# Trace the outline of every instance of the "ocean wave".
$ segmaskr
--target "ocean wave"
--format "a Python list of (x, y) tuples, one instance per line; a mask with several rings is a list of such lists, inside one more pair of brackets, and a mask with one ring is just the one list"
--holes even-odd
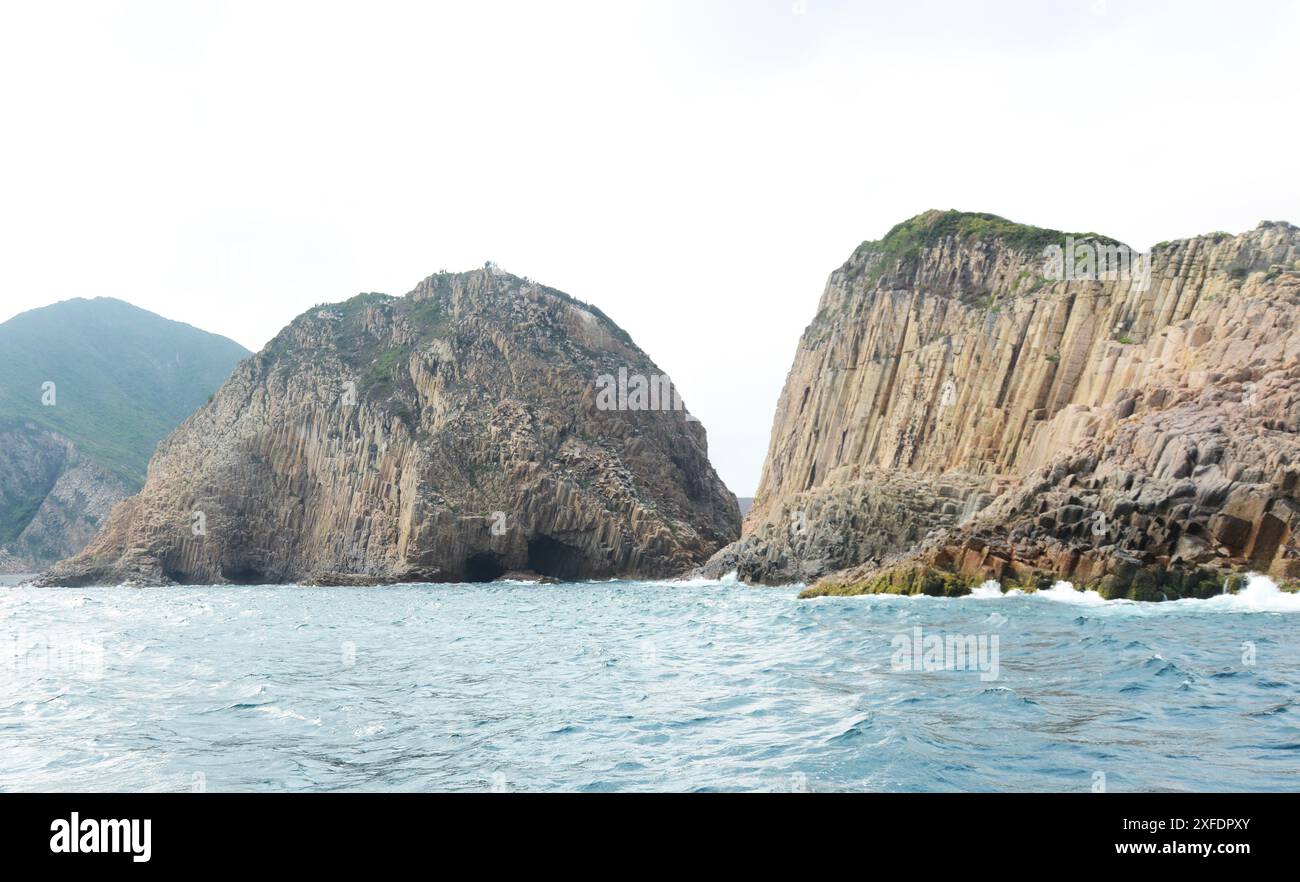
[(1089, 605), (1105, 604), (1114, 601), (1108, 601), (1095, 590), (1080, 591), (1069, 581), (1058, 581), (1050, 588), (1035, 592), (1034, 596), (1058, 602)]
[[(788, 785), (791, 771), (804, 770), (807, 789), (977, 790), (994, 780), (1029, 789), (1088, 789), (1087, 769), (1100, 768), (1125, 789), (1272, 790), (1300, 775), (1295, 727), (1300, 720), (1300, 656), (1291, 615), (1247, 611), (1296, 605), (1267, 580), (1242, 583), (1242, 592), (1200, 601), (1079, 603), (1073, 586), (1013, 598), (986, 583), (970, 598), (875, 595), (804, 604), (791, 591), (748, 588), (738, 578), (679, 584), (625, 580), (608, 584), (417, 586), (307, 593), (270, 586), (57, 592), (35, 589), (0, 592), (0, 607), (10, 634), (59, 646), (90, 639), (104, 648), (104, 665), (85, 678), (61, 654), (0, 645), (0, 707), (16, 736), (0, 758), (0, 791), (65, 787), (114, 790), (158, 789), (158, 770), (206, 769), (211, 783), (237, 790), (338, 790), (362, 786), (448, 790), (482, 788), (486, 770), (504, 769), (513, 790), (576, 789), (596, 778), (617, 790), (770, 789)], [(981, 680), (979, 665), (899, 676), (891, 669), (891, 641), (919, 626), (928, 634), (998, 638), (998, 678)], [(86, 732), (103, 732), (92, 755), (85, 750)], [(348, 642), (364, 648), (353, 661), (340, 654)], [(17, 651), (24, 667), (5, 667), (7, 653)], [(95, 599), (80, 607), (65, 603), (80, 594)]]
[[(677, 587), (731, 587), (748, 585), (738, 579), (738, 571), (733, 570), (718, 578), (697, 577), (680, 579), (671, 579), (659, 581), (652, 581), (648, 584), (662, 584)], [(802, 584), (782, 587), (796, 587), (803, 588)]]
[(990, 579), (973, 589), (967, 598), (984, 600), (1020, 596), (1031, 596), (1063, 603), (1090, 606), (1127, 606), (1148, 609), (1184, 609), (1191, 608), (1237, 612), (1300, 612), (1300, 593), (1283, 591), (1271, 578), (1257, 573), (1249, 573), (1245, 587), (1234, 593), (1226, 593), (1209, 598), (1185, 598), (1154, 603), (1147, 603), (1125, 599), (1106, 599), (1093, 589), (1080, 591), (1069, 581), (1058, 581), (1051, 588), (1040, 590), (1030, 595), (1016, 589), (1003, 593), (1000, 584)]
[(306, 723), (313, 726), (321, 726), (321, 717), (310, 718), (288, 708), (283, 708), (273, 704), (257, 704), (255, 705), (236, 705), (241, 708), (249, 708), (277, 719), (294, 720)]
[[(1032, 597), (1061, 603), (1092, 607), (1128, 607), (1145, 611), (1187, 609), (1191, 608), (1229, 612), (1268, 612), (1277, 613), (1300, 612), (1300, 593), (1283, 591), (1270, 577), (1250, 572), (1245, 586), (1235, 593), (1226, 593), (1209, 598), (1186, 598), (1156, 602), (1135, 601), (1127, 598), (1107, 599), (1094, 589), (1079, 590), (1069, 581), (1057, 581), (1049, 588), (1027, 593), (1019, 589), (1003, 590), (1003, 586), (995, 580), (986, 580), (958, 600), (989, 600)], [(893, 598), (905, 601), (944, 601), (953, 599), (921, 594), (903, 595), (873, 594), (868, 596), (877, 599)], [(693, 580), (688, 583), (675, 583), (695, 587), (727, 584), (716, 580)]]
[(1248, 574), (1246, 586), (1235, 593), (1227, 593), (1206, 599), (1187, 599), (1173, 602), (1177, 604), (1191, 604), (1206, 608), (1237, 612), (1300, 612), (1300, 593), (1285, 592), (1269, 577), (1254, 573)]
[(976, 599), (999, 599), (1005, 596), (1015, 596), (1024, 594), (1018, 589), (1012, 589), (1011, 591), (1004, 593), (1001, 584), (994, 580), (987, 580), (971, 590), (969, 597)]

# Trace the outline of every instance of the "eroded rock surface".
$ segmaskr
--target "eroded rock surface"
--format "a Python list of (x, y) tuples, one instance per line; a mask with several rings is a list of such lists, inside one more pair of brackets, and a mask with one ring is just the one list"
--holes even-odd
[[(737, 570), (755, 582), (819, 581), (809, 593), (876, 591), (959, 593), (987, 577), (1033, 585), (1061, 577), (1120, 596), (1152, 599), (1221, 590), (1225, 574), (1251, 568), (1288, 580), (1300, 576), (1296, 550), (1300, 347), (1300, 230), (1286, 223), (1266, 223), (1243, 235), (1216, 234), (1156, 246), (1148, 284), (1132, 272), (1111, 278), (1056, 280), (1044, 277), (1043, 247), (1066, 243), (1066, 234), (1016, 225), (988, 215), (930, 212), (898, 226), (883, 241), (865, 243), (830, 279), (816, 318), (805, 332), (779, 403), (762, 481), (741, 540), (714, 556), (705, 571)], [(839, 510), (853, 509), (799, 533), (790, 529), (791, 511)], [(1098, 249), (1115, 246), (1102, 236), (1073, 234)]]
[(625, 368), (631, 376), (663, 376), (631, 339), (599, 311), (564, 294), (488, 267), (481, 271), (431, 276), (402, 299), (374, 294), (315, 308), (297, 318), (260, 353), (242, 363), (213, 399), (158, 446), (143, 490), (114, 509), (107, 524), (83, 553), (53, 568), (42, 580), (55, 585), (131, 581), (151, 583), (312, 582), (327, 584), (486, 580), (519, 570), (562, 579), (671, 575), (700, 562), (739, 533), (738, 504), (708, 463), (704, 428), (684, 410), (606, 410), (597, 406), (597, 378)]
[(3, 519), (4, 542), (0, 544), (0, 573), (30, 573), (83, 549), (112, 509), (113, 505), (130, 494), (132, 489), (121, 477), (99, 466), (81, 453), (74, 443), (57, 433), (28, 422), (19, 421), (0, 429), (0, 515)]

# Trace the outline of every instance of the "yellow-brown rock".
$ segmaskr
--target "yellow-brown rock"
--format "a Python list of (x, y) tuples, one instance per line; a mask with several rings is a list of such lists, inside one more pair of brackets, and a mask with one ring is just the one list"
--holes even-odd
[(739, 534), (739, 507), (708, 463), (704, 428), (683, 410), (601, 410), (596, 403), (597, 377), (623, 369), (651, 377), (660, 373), (628, 336), (595, 308), (490, 266), (470, 273), (434, 275), (402, 299), (373, 294), (310, 310), (290, 323), (263, 351), (243, 362), (211, 401), (157, 447), (143, 491), (119, 504), (88, 548), (45, 574), (46, 584), (311, 582), (337, 584), (490, 579), (517, 570), (566, 579), (674, 574), (700, 561)]
[[(1250, 567), (1288, 580), (1300, 574), (1296, 544), (1300, 408), (1300, 230), (1286, 223), (1265, 223), (1243, 235), (1216, 234), (1156, 246), (1149, 281), (1134, 272), (1111, 278), (1054, 280), (1044, 272), (1044, 248), (1067, 244), (1066, 234), (1017, 225), (989, 215), (931, 211), (898, 226), (881, 241), (865, 243), (829, 280), (815, 319), (804, 333), (776, 411), (763, 477), (741, 539), (711, 559), (705, 572), (735, 569), (753, 581), (820, 581), (812, 593), (922, 589), (945, 594), (986, 578), (1033, 583), (1061, 577), (1103, 588), (1111, 596), (1164, 597), (1221, 588), (1223, 573)], [(835, 509), (844, 502), (851, 514), (790, 531), (791, 510)], [(801, 568), (809, 536), (820, 537), (814, 566)], [(1073, 233), (1074, 241), (1112, 249), (1112, 239)]]

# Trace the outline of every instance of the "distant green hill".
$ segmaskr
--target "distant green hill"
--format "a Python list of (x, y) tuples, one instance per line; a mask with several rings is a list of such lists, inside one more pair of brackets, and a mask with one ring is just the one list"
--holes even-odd
[[(147, 463), (158, 441), (175, 428), (216, 390), (248, 351), (233, 341), (163, 317), (112, 298), (76, 299), (25, 312), (0, 325), (0, 423), (30, 422), (55, 431), (72, 441), (83, 455), (136, 489), (143, 484)], [(54, 382), (55, 405), (42, 405), (44, 383)]]

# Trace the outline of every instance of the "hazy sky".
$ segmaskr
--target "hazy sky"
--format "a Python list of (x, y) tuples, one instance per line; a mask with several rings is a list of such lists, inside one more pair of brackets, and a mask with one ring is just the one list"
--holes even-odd
[(114, 296), (258, 348), (303, 308), (370, 290), (401, 295), (433, 271), (477, 268), (487, 259), (599, 305), (669, 374), (709, 432), (712, 461), (738, 495), (755, 489), (779, 389), (828, 275), (860, 242), (929, 207), (989, 211), (1026, 223), (1107, 233), (1137, 246), (1214, 230), (1243, 231), (1265, 218), (1299, 221), (1300, 9), (1295, 3), (1070, 1), (1048, 2), (859, 3), (779, 0), (663, 2), (184, 3), (6, 3), (0, 13), (0, 318), (71, 296)]

